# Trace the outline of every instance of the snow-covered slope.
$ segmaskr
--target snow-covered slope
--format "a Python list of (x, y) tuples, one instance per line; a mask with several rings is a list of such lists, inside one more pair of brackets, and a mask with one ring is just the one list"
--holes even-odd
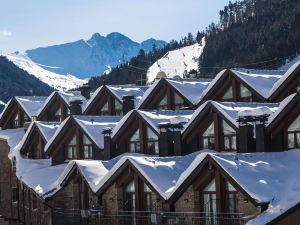
[(155, 78), (158, 72), (162, 71), (166, 73), (167, 77), (173, 77), (177, 75), (182, 77), (186, 70), (188, 72), (194, 70), (198, 71), (198, 60), (202, 53), (205, 45), (205, 40), (203, 39), (201, 44), (197, 43), (193, 45), (181, 48), (176, 50), (170, 51), (167, 53), (160, 59), (156, 62), (148, 69), (147, 74), (148, 82), (152, 82)]
[(43, 82), (54, 88), (58, 90), (66, 90), (74, 88), (81, 86), (88, 81), (83, 80), (71, 75), (63, 75), (54, 73), (50, 71), (46, 70), (39, 65), (35, 63), (27, 57), (25, 55), (17, 54), (10, 54), (2, 53), (1, 55), (5, 56), (8, 60), (14, 63), (15, 65), (24, 70), (30, 74), (36, 77)]
[(293, 65), (299, 61), (300, 61), (300, 55), (297, 55), (294, 59), (290, 60), (287, 60), (285, 64), (278, 68), (278, 70), (281, 70), (286, 71)]

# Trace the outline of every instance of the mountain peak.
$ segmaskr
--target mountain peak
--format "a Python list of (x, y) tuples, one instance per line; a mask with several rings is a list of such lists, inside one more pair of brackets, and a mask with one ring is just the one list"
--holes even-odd
[(98, 33), (94, 33), (90, 39), (91, 40), (98, 40), (104, 37), (102, 36)]

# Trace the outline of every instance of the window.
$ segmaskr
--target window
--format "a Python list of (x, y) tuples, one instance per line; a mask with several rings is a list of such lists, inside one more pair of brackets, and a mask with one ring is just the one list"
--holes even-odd
[(179, 109), (184, 107), (184, 99), (175, 92), (174, 95), (174, 99), (175, 109)]
[(83, 141), (84, 157), (86, 159), (92, 159), (93, 157), (93, 145), (89, 138), (85, 135), (83, 135)]
[(228, 193), (228, 213), (238, 213), (238, 200), (237, 191), (227, 180), (226, 185), (226, 189)]
[(140, 139), (140, 132), (138, 128), (135, 133), (132, 136), (129, 141), (129, 152), (141, 152)]
[(99, 115), (106, 116), (104, 115), (109, 115), (108, 102), (107, 102), (100, 108)]
[(246, 98), (250, 100), (251, 102), (252, 100), (252, 94), (246, 87), (241, 84), (240, 85), (240, 94), (241, 98)]
[(214, 123), (212, 122), (203, 134), (202, 137), (202, 147), (205, 149), (212, 149), (216, 148), (214, 146)]
[(15, 173), (16, 173), (16, 159), (17, 158), (13, 157), (12, 162), (12, 172)]
[(223, 100), (232, 100), (233, 98), (233, 93), (232, 86), (230, 86), (222, 97)]
[(76, 135), (74, 135), (68, 144), (67, 149), (67, 159), (75, 159), (77, 158), (76, 145)]
[(222, 124), (223, 128), (224, 142), (224, 149), (227, 150), (236, 150), (236, 133), (234, 129), (226, 122), (223, 119)]
[(18, 202), (18, 188), (16, 187), (12, 187), (12, 202)]
[(216, 216), (217, 207), (216, 206), (217, 203), (216, 198), (216, 186), (215, 179), (214, 179), (203, 189), (202, 194), (202, 199), (203, 211), (205, 214), (205, 219), (204, 224), (216, 224), (213, 222), (216, 222), (214, 217)]
[(56, 112), (54, 116), (54, 120), (57, 121), (62, 121), (62, 111), (60, 107)]
[(152, 209), (151, 198), (151, 194), (152, 192), (150, 188), (144, 183), (143, 191), (144, 195), (144, 210), (147, 211), (151, 211)]
[(14, 127), (17, 128), (20, 126), (19, 120), (19, 116), (17, 113), (14, 119)]
[(147, 152), (148, 154), (152, 154), (159, 155), (158, 138), (158, 137), (153, 131), (153, 130), (148, 127), (147, 128)]
[(126, 211), (134, 211), (136, 210), (135, 201), (136, 196), (135, 195), (135, 187), (133, 179), (126, 187), (125, 190), (125, 196), (124, 207)]
[(37, 197), (33, 194), (31, 194), (32, 198), (32, 210), (36, 210), (37, 209), (38, 201)]
[(117, 100), (115, 100), (115, 112), (117, 116), (122, 116), (123, 112), (123, 107), (121, 103)]
[(288, 132), (287, 130), (288, 136), (288, 148), (299, 148), (300, 146), (300, 116), (298, 116), (294, 122), (288, 127)]
[(165, 95), (161, 101), (160, 101), (158, 105), (158, 109), (161, 110), (168, 109), (167, 96)]

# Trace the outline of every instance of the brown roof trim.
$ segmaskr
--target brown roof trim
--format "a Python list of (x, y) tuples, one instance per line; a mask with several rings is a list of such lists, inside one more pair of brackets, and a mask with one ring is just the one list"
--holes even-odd
[(170, 203), (175, 203), (175, 202), (184, 192), (192, 183), (205, 167), (210, 164), (214, 166), (221, 174), (227, 180), (240, 191), (251, 201), (254, 206), (265, 206), (269, 204), (269, 202), (259, 202), (255, 199), (251, 197), (249, 193), (245, 190), (224, 170), (214, 159), (214, 158), (209, 155), (207, 155), (197, 167), (188, 177), (183, 183), (181, 187), (176, 190), (169, 200)]

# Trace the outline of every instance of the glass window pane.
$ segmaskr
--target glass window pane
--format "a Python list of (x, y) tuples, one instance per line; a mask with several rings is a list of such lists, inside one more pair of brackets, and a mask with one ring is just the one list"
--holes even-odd
[(161, 101), (160, 101), (158, 105), (160, 109), (161, 108), (165, 108), (167, 105), (167, 96), (165, 95)]
[(140, 140), (139, 129), (133, 134), (133, 135), (130, 140), (131, 141), (139, 141)]
[(204, 189), (204, 191), (209, 192), (215, 192), (216, 191), (215, 180), (214, 178)]
[(296, 147), (295, 144), (294, 137), (294, 133), (289, 133), (288, 136), (288, 148), (295, 148)]
[(231, 139), (232, 143), (232, 147), (231, 145), (232, 149), (233, 150), (237, 150), (236, 137), (237, 136), (233, 136)]
[(203, 136), (214, 136), (214, 124), (213, 121), (204, 133)]
[(56, 111), (55, 115), (57, 116), (61, 116), (62, 115), (61, 110), (61, 108), (60, 108)]
[(85, 135), (83, 135), (83, 144), (88, 144), (86, 145), (92, 144), (92, 143), (89, 138)]
[(184, 104), (184, 99), (175, 92), (174, 94), (175, 104)]
[(158, 140), (158, 137), (151, 128), (147, 127), (147, 139), (150, 140)]
[(230, 191), (234, 191), (235, 193), (236, 189), (231, 185), (232, 184), (227, 181), (227, 190)]
[(70, 139), (69, 145), (76, 145), (76, 136), (74, 135), (71, 140)]
[(152, 192), (150, 188), (144, 183), (144, 192), (147, 193), (151, 193)]
[(240, 88), (241, 97), (251, 97), (252, 95), (250, 91), (244, 86), (243, 86), (241, 83)]
[(134, 181), (131, 181), (126, 187), (125, 191), (128, 192), (135, 192), (135, 188)]
[(106, 102), (102, 107), (100, 110), (102, 112), (104, 112), (108, 111), (108, 102)]
[(288, 127), (288, 131), (300, 131), (300, 116), (298, 116), (296, 120)]
[(223, 99), (232, 99), (233, 97), (233, 95), (232, 86), (230, 86), (225, 93), (222, 98)]
[(203, 140), (203, 148), (205, 148), (205, 149), (209, 147), (208, 143), (208, 139), (206, 138), (204, 139)]
[(222, 120), (223, 130), (223, 132), (225, 135), (230, 134), (235, 134), (236, 132), (235, 131), (226, 121)]
[(225, 150), (230, 149), (231, 145), (230, 147), (230, 137), (224, 137), (224, 140)]
[(115, 109), (118, 110), (122, 110), (122, 105), (119, 101), (115, 100)]

